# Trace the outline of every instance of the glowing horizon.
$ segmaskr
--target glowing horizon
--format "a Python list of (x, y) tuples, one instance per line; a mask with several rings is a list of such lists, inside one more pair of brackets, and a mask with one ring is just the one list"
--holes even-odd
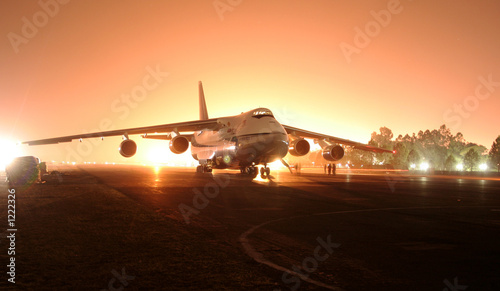
[[(6, 37), (0, 47), (0, 86), (2, 93), (0, 100), (0, 137), (25, 141), (105, 130), (164, 124), (198, 119), (197, 81), (203, 81), (209, 117), (231, 116), (259, 107), (269, 108), (280, 123), (365, 143), (369, 141), (371, 133), (384, 126), (392, 130), (395, 137), (439, 128), (444, 123), (455, 133), (462, 132), (466, 140), (490, 147), (499, 134), (500, 84), (500, 40), (495, 29), (500, 26), (500, 3), (488, 1), (464, 2), (458, 5), (453, 1), (427, 2), (380, 0), (367, 3), (322, 2), (315, 5), (279, 0), (272, 3), (265, 1), (243, 2), (224, 12), (215, 10), (212, 1), (202, 1), (192, 4), (161, 1), (145, 4), (138, 2), (70, 2), (59, 5), (47, 19), (34, 19), (34, 15), (49, 14), (40, 2), (8, 2), (0, 12), (0, 32)], [(84, 146), (76, 142), (57, 145), (23, 147), (23, 151), (46, 160), (65, 160)], [(106, 138), (102, 143), (93, 141), (80, 160), (125, 161), (117, 152), (119, 139)], [(165, 155), (140, 151), (154, 146), (142, 141), (137, 156), (128, 161), (147, 161)], [(168, 143), (151, 140), (168, 151)]]

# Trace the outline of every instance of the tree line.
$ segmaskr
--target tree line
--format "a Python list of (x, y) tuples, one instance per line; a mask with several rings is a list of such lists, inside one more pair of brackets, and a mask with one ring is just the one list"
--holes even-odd
[[(400, 135), (395, 140), (392, 131), (386, 127), (381, 127), (379, 133), (373, 132), (368, 144), (373, 146), (396, 151), (395, 154), (387, 153), (375, 153), (354, 149), (349, 147), (345, 148), (345, 157), (336, 163), (347, 164), (354, 167), (386, 167), (390, 165), (398, 169), (419, 169), (423, 165), (429, 168), (441, 171), (453, 171), (460, 170), (473, 171), (480, 170), (480, 165), (487, 165), (487, 169), (494, 169), (500, 172), (500, 135), (494, 140), (490, 149), (478, 144), (466, 141), (462, 133), (451, 134), (450, 129), (443, 125), (439, 129), (420, 131), (411, 135)], [(321, 156), (321, 151), (316, 151), (307, 156), (307, 159), (317, 165), (325, 163)]]

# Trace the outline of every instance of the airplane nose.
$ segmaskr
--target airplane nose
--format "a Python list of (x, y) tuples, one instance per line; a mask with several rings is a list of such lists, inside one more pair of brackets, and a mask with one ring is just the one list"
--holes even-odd
[(276, 156), (279, 158), (283, 158), (288, 153), (288, 149), (289, 147), (287, 138), (281, 134), (274, 134), (274, 136), (270, 137), (272, 140), (268, 148), (269, 149), (268, 153), (271, 155)]
[(288, 139), (286, 133), (276, 132), (271, 133), (259, 135), (247, 143), (241, 144), (237, 152), (237, 155), (242, 162), (247, 163), (268, 163), (284, 157), (288, 152)]
[(262, 142), (262, 148), (260, 152), (264, 161), (269, 162), (283, 158), (287, 154), (288, 150), (288, 140), (286, 134), (280, 133), (272, 133), (263, 137)]

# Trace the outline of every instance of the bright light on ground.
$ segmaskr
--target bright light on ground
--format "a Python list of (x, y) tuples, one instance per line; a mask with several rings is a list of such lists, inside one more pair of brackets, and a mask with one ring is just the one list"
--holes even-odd
[(1, 171), (5, 170), (5, 168), (15, 157), (22, 156), (23, 154), (20, 147), (13, 141), (5, 139), (0, 139), (0, 171)]
[(156, 144), (148, 145), (148, 148), (142, 149), (145, 150), (147, 155), (146, 157), (149, 165), (165, 165), (179, 167), (190, 167), (198, 165), (198, 161), (194, 160), (191, 154), (191, 150), (190, 148), (185, 152), (181, 154), (176, 154), (171, 151), (165, 143), (158, 143)]
[(425, 171), (429, 168), (429, 164), (425, 162), (424, 162), (420, 164), (420, 169)]
[(456, 167), (457, 170), (462, 171), (464, 167), (463, 168), (463, 164), (457, 164)]
[(169, 157), (169, 149), (165, 147), (160, 146), (156, 146), (148, 150), (148, 161), (154, 164), (162, 164), (167, 163), (171, 160)]
[(410, 168), (415, 169), (416, 167), (416, 165), (415, 164), (411, 164), (410, 167)]
[(483, 165), (482, 163), (479, 167), (479, 169), (483, 171), (487, 170), (487, 165), (483, 163)]
[(275, 161), (266, 165), (270, 168), (271, 172), (274, 170), (279, 170), (283, 168), (286, 168), (280, 160), (276, 160), (278, 161)]

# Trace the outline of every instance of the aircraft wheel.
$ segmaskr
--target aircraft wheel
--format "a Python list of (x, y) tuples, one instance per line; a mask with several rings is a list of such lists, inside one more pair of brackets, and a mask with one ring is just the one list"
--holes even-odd
[(258, 173), (258, 168), (254, 167), (253, 166), (252, 172), (252, 176), (253, 178), (257, 177)]
[(265, 168), (260, 168), (260, 172), (261, 176), (264, 176), (265, 174)]
[(268, 177), (270, 174), (270, 168), (266, 167), (265, 172)]
[(198, 165), (196, 169), (196, 173), (203, 173), (203, 166), (202, 165)]

